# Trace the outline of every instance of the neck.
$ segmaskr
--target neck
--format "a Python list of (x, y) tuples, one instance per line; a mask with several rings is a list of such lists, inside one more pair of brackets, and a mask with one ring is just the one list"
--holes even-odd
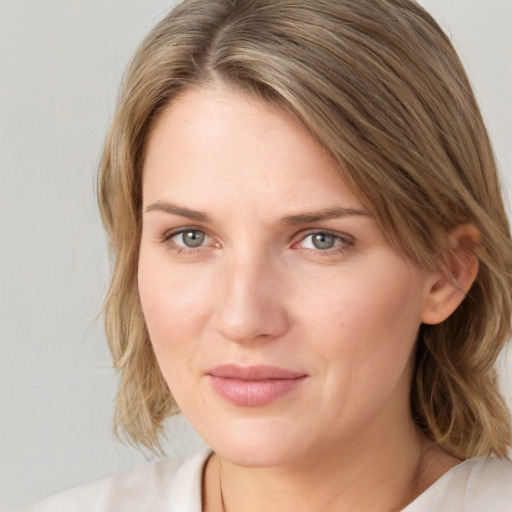
[[(274, 467), (262, 467), (254, 468), (238, 466), (215, 455), (210, 459), (205, 472), (205, 512), (249, 512), (265, 510), (277, 510), (281, 512), (321, 510), (326, 512), (344, 510), (359, 511), (376, 510), (389, 512), (400, 510), (427, 488), (437, 477), (425, 475), (425, 468), (432, 467), (429, 461), (442, 453), (437, 447), (430, 449), (432, 444), (421, 436), (411, 421), (410, 427), (393, 436), (387, 435), (385, 440), (362, 434), (348, 446), (333, 448), (321, 453), (314, 454), (303, 460), (296, 460), (291, 464)], [(445, 466), (443, 472), (453, 466), (454, 462)]]

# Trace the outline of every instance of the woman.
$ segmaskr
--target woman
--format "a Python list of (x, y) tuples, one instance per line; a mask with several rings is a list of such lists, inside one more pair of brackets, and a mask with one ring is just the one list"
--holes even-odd
[(116, 259), (105, 310), (107, 333), (121, 379), (116, 421), (136, 443), (157, 450), (165, 418), (180, 409), (212, 449), (186, 461), (167, 461), (91, 484), (50, 499), (32, 510), (185, 510), (189, 511), (328, 510), (510, 510), (512, 469), (505, 459), (510, 442), (509, 415), (496, 387), (494, 363), (510, 332), (511, 284), (511, 242), (489, 141), (471, 89), (453, 47), (429, 15), (412, 1), (336, 0), (187, 0), (150, 33), (132, 61), (100, 165), (99, 204)]

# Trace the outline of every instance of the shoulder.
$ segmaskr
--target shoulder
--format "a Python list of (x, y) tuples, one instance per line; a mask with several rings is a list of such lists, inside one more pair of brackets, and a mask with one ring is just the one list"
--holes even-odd
[(468, 460), (460, 466), (453, 476), (453, 482), (460, 490), (464, 489), (467, 503), (477, 503), (482, 505), (486, 505), (485, 510), (512, 510), (512, 463), (507, 460), (496, 458), (482, 457)]
[(49, 497), (19, 512), (109, 512), (120, 509), (124, 512), (155, 512), (182, 511), (199, 512), (201, 508), (201, 483), (203, 467), (211, 452), (204, 450), (186, 459), (168, 459), (151, 464), (147, 466), (106, 477), (62, 492)]
[(467, 460), (450, 470), (444, 475), (404, 510), (403, 512), (419, 512), (435, 510), (441, 512), (451, 512), (455, 510), (463, 512), (507, 512), (512, 511), (512, 461), (491, 457), (480, 457)]

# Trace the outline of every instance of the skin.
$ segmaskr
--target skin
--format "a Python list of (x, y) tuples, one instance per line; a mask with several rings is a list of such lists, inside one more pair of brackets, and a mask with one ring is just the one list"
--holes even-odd
[[(271, 105), (220, 84), (183, 92), (164, 112), (149, 135), (143, 174), (143, 225), (139, 265), (140, 298), (156, 357), (166, 380), (184, 415), (215, 452), (205, 467), (204, 509), (220, 510), (219, 471), (227, 510), (341, 510), (399, 510), (457, 462), (423, 437), (412, 422), (409, 401), (413, 348), (420, 323), (443, 321), (461, 301), (464, 294), (439, 272), (425, 272), (391, 248), (376, 222), (339, 176), (336, 164), (298, 123)], [(228, 363), (240, 365), (273, 365), (306, 375), (295, 390), (259, 408), (234, 405), (215, 393), (208, 374), (213, 367)], [(457, 271), (459, 288), (472, 278), (464, 269)], [(312, 217), (335, 211), (336, 215), (320, 219)]]

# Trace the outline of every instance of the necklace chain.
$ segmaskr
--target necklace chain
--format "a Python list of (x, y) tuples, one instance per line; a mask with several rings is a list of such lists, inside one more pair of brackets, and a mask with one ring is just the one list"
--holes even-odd
[(222, 512), (227, 512), (227, 510), (225, 504), (223, 492), (221, 472), (221, 460), (219, 457), (219, 481), (220, 499)]
[[(221, 512), (228, 512), (225, 503), (223, 491), (222, 480), (222, 469), (221, 460), (219, 456), (218, 468), (219, 468), (218, 476), (219, 478), (219, 489), (221, 508)], [(420, 456), (417, 467), (412, 479), (413, 481), (419, 477), (418, 473), (419, 473), (421, 466), (424, 461), (425, 454), (431, 449), (438, 444), (433, 442), (428, 448), (421, 450)]]

